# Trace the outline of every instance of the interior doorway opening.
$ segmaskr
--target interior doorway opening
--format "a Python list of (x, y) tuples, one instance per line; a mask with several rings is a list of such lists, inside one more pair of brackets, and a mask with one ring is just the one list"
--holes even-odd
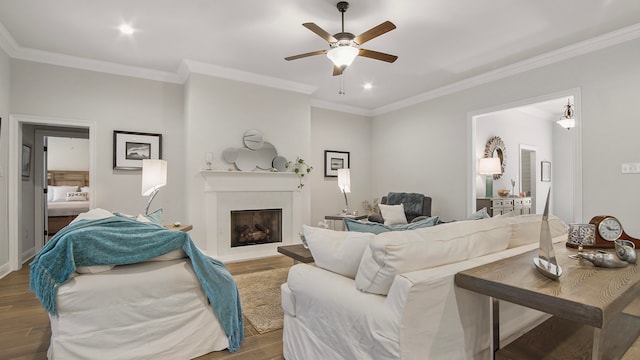
[[(520, 172), (519, 195), (523, 195), (527, 197), (531, 197), (537, 200), (536, 171), (536, 150), (534, 146), (520, 144)], [(536, 213), (536, 202), (532, 202), (531, 213)]]
[[(42, 190), (44, 181), (44, 154), (43, 147), (28, 158), (34, 162), (28, 177), (23, 177), (22, 170), (22, 148), (24, 143), (30, 141), (35, 148), (35, 130), (72, 132), (78, 128), (88, 134), (89, 144), (89, 176), (91, 184), (95, 184), (95, 145), (96, 123), (92, 121), (11, 114), (9, 118), (9, 130), (8, 197), (8, 207), (15, 210), (8, 213), (9, 255), (9, 263), (11, 271), (19, 270), (24, 262), (33, 256), (44, 245), (44, 223), (43, 206), (45, 194)], [(94, 196), (90, 196), (89, 207), (94, 209)]]
[[(582, 221), (582, 208), (581, 133), (582, 125), (580, 119), (580, 88), (518, 101), (468, 113), (468, 167), (469, 171), (467, 208), (469, 213), (476, 211), (476, 200), (484, 187), (484, 177), (477, 173), (479, 159), (483, 156), (483, 150), (489, 136), (500, 136), (506, 143), (509, 173), (502, 177), (502, 183), (494, 184), (494, 188), (512, 190), (510, 196), (530, 191), (532, 195), (532, 206), (537, 214), (543, 209), (546, 198), (547, 190), (551, 189), (551, 201), (552, 213), (568, 223), (578, 223)], [(515, 125), (518, 118), (540, 118), (539, 126), (548, 129), (549, 134), (543, 148), (538, 144), (525, 141), (527, 132), (532, 130), (525, 126)], [(568, 131), (556, 124), (563, 112), (568, 99), (574, 106), (575, 127)], [(501, 114), (501, 126), (496, 126), (488, 130), (482, 127), (482, 121), (494, 114)], [(550, 165), (553, 176), (549, 181), (541, 181), (541, 162)], [(525, 148), (524, 156), (526, 163), (523, 171), (520, 159), (522, 155), (520, 145), (529, 144), (536, 149)], [(512, 189), (513, 184), (518, 184), (518, 189)], [(533, 130), (540, 131), (536, 124)], [(528, 177), (523, 183), (523, 175)], [(535, 159), (531, 158), (535, 150)]]

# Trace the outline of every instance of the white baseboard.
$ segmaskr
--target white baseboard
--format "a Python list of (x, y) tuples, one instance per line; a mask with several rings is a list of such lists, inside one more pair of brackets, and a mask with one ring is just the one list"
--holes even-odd
[(8, 262), (0, 266), (0, 279), (4, 278), (4, 277), (10, 273), (11, 273), (10, 265)]
[(21, 259), (22, 259), (21, 263), (23, 264), (30, 260), (31, 258), (35, 256), (36, 250), (35, 252), (35, 247), (32, 248), (22, 253)]

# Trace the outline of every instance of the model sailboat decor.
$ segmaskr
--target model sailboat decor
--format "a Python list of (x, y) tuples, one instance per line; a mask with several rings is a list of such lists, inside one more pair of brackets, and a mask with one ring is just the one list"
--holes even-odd
[(562, 274), (562, 270), (557, 261), (553, 247), (548, 219), (549, 208), (550, 190), (549, 190), (546, 201), (545, 209), (543, 214), (541, 228), (539, 250), (538, 257), (534, 258), (533, 261), (536, 267), (542, 274), (551, 279), (558, 280)]

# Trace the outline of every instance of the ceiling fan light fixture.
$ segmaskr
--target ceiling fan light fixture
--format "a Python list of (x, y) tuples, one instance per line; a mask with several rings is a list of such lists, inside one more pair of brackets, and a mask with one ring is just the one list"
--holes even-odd
[(359, 50), (355, 47), (348, 45), (344, 46), (338, 46), (334, 47), (327, 52), (327, 57), (333, 62), (336, 67), (345, 68), (351, 65), (358, 54)]

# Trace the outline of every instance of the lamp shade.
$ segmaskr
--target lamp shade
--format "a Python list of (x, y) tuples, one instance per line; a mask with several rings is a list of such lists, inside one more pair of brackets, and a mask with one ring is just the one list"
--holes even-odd
[(482, 158), (479, 160), (478, 173), (484, 175), (488, 175), (501, 174), (502, 172), (501, 166), (500, 159), (496, 157), (491, 158)]
[(336, 67), (345, 68), (351, 65), (359, 52), (358, 48), (348, 45), (342, 45), (330, 49), (327, 53), (327, 57), (333, 62)]
[(345, 193), (350, 193), (350, 169), (346, 168), (348, 169), (338, 169), (338, 185), (341, 191)]
[(561, 118), (561, 119), (557, 121), (557, 124), (562, 127), (566, 129), (570, 129), (574, 127), (575, 127), (575, 119), (572, 118), (570, 119)]
[(167, 177), (167, 161), (163, 160), (158, 160), (144, 159), (142, 162), (142, 195), (145, 196), (151, 195), (154, 191), (166, 185)]

